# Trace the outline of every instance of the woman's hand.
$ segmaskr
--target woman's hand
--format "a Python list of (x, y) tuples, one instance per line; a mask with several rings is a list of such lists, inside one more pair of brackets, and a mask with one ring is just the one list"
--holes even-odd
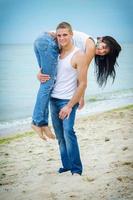
[(41, 83), (45, 83), (46, 81), (50, 79), (50, 76), (46, 74), (41, 73), (41, 71), (39, 71), (38, 75), (37, 73), (37, 78)]
[(48, 32), (55, 40), (56, 37), (56, 33), (54, 32)]

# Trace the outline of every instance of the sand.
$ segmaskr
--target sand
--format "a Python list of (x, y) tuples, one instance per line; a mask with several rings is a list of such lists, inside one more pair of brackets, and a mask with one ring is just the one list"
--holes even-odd
[(77, 133), (84, 170), (82, 176), (72, 176), (70, 172), (67, 172), (59, 175), (57, 171), (61, 165), (57, 141), (49, 140), (46, 142), (42, 140), (35, 134), (26, 134), (18, 138), (9, 140), (7, 138), (5, 141), (1, 140), (0, 149), (0, 154), (1, 158), (0, 163), (0, 200), (129, 200), (133, 199), (133, 130), (133, 106), (98, 114), (92, 116), (88, 116), (77, 119), (75, 127)]

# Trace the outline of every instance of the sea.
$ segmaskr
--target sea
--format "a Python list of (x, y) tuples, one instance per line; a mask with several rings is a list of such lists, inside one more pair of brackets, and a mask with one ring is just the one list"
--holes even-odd
[[(1, 44), (0, 47), (0, 136), (4, 136), (30, 129), (31, 119), (32, 114), (36, 98), (37, 93), (39, 86), (39, 82), (36, 75), (37, 75), (39, 68), (34, 53), (32, 44)], [(83, 109), (77, 111), (77, 117), (93, 114), (133, 104), (133, 43), (121, 43), (122, 49), (119, 57), (117, 61), (119, 65), (116, 66), (116, 78), (114, 84), (110, 79), (106, 86), (101, 88), (98, 85), (96, 81), (94, 63), (92, 62), (89, 68), (88, 73), (88, 85), (86, 90), (85, 99), (85, 105)]]

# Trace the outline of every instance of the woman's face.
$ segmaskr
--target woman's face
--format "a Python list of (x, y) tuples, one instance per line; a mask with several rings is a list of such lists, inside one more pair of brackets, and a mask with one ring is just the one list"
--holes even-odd
[(108, 54), (110, 50), (106, 43), (105, 43), (101, 41), (99, 41), (97, 46), (96, 49), (96, 55), (98, 55), (103, 56)]

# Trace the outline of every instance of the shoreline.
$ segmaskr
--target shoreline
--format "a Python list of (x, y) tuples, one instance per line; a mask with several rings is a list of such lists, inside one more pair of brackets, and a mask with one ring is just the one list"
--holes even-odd
[(59, 200), (68, 200), (72, 199), (87, 200), (89, 199), (94, 200), (115, 200), (131, 200), (133, 197), (133, 176), (132, 172), (133, 168), (133, 147), (132, 143), (133, 139), (133, 124), (132, 120), (133, 114), (133, 105), (132, 105), (89, 116), (85, 116), (77, 119), (75, 123), (75, 128), (77, 135), (80, 148), (80, 152), (84, 170), (82, 176), (72, 176), (70, 172), (67, 172), (62, 174), (58, 174), (57, 171), (61, 165), (57, 140), (52, 140), (44, 141), (40, 139), (38, 135), (31, 132), (27, 132), (21, 135), (17, 134), (16, 136), (1, 139), (0, 148), (0, 154), (1, 158), (0, 167), (0, 186), (1, 188), (0, 193), (1, 199), (8, 200), (12, 199), (23, 200), (27, 199), (38, 200), (45, 200), (43, 199), (52, 200), (54, 199)]
[[(34, 132), (30, 127), (29, 129), (25, 128), (23, 131), (13, 132), (11, 132), (11, 133), (4, 136), (0, 136), (0, 144), (7, 140), (8, 141), (10, 141), (14, 139), (28, 136), (31, 136), (35, 134)], [(130, 109), (129, 110), (133, 108), (133, 104), (131, 105), (124, 106), (117, 108), (111, 109), (107, 111), (103, 111), (90, 114), (82, 115), (79, 117), (77, 117), (75, 124), (79, 122), (78, 121), (80, 122), (80, 120), (83, 120), (87, 118), (96, 117), (105, 113), (106, 114), (110, 113), (111, 112), (125, 110), (126, 108), (126, 110)], [(52, 128), (51, 124), (50, 127)]]
[[(129, 93), (127, 96), (126, 93), (122, 94), (126, 96), (118, 96), (116, 99), (115, 94), (115, 93), (111, 94), (109, 93), (110, 95), (114, 95), (113, 97), (107, 98), (108, 95), (106, 93), (102, 96), (97, 97), (97, 95), (91, 99), (90, 100), (86, 98), (84, 108), (79, 111), (77, 109), (77, 118), (81, 118), (83, 116), (90, 116), (95, 114), (100, 113), (117, 108), (122, 107), (124, 107), (128, 105), (132, 105), (133, 103), (133, 101), (132, 92), (130, 97)], [(30, 131), (31, 129), (31, 123), (32, 119), (30, 115), (29, 117), (23, 118), (17, 118), (13, 120), (3, 121), (1, 121), (0, 126), (0, 137), (5, 137), (7, 134), (7, 136), (16, 134), (19, 132), (23, 133), (21, 132)], [(52, 125), (51, 118), (49, 118), (49, 124)], [(98, 97), (99, 99), (99, 100), (97, 99)]]

